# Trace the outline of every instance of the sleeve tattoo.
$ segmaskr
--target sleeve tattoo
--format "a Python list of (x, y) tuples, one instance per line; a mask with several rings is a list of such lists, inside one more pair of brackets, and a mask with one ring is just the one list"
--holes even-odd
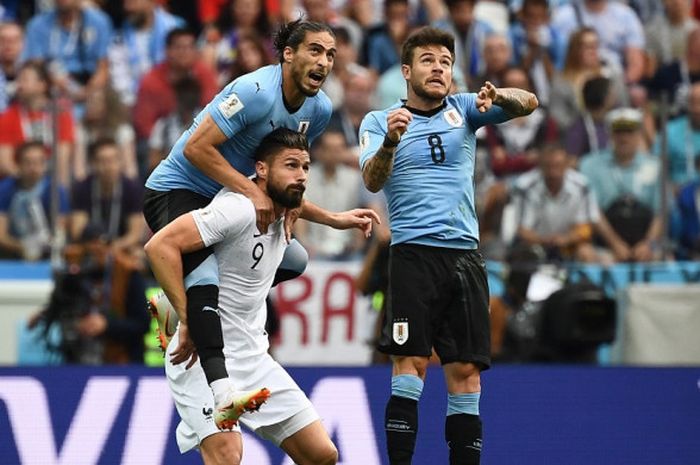
[(517, 88), (498, 88), (496, 97), (493, 102), (494, 104), (499, 106), (512, 117), (516, 117), (528, 115), (534, 111), (539, 105), (537, 98), (533, 93)]
[(375, 154), (365, 165), (362, 172), (363, 180), (368, 190), (374, 193), (379, 191), (383, 186), (391, 174), (393, 166), (393, 162), (395, 147), (387, 148), (382, 145)]

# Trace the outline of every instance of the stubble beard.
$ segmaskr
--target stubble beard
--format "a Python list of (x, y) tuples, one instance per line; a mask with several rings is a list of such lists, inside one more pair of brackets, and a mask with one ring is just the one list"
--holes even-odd
[(301, 206), (303, 198), (303, 191), (300, 191), (289, 188), (284, 189), (276, 187), (273, 182), (268, 182), (267, 189), (268, 194), (272, 200), (287, 209), (297, 208)]

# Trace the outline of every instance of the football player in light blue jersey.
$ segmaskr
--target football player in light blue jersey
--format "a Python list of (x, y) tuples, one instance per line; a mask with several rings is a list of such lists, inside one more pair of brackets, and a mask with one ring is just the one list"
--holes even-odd
[[(267, 234), (267, 227), (274, 220), (273, 202), (248, 176), (254, 175), (254, 153), (263, 138), (276, 128), (283, 127), (306, 134), (311, 141), (324, 130), (331, 113), (331, 102), (320, 89), (332, 68), (336, 51), (334, 34), (328, 25), (300, 20), (283, 25), (276, 37), (275, 44), (280, 62), (240, 77), (225, 87), (202, 111), (172, 149), (170, 154), (153, 172), (147, 181), (144, 199), (144, 215), (154, 233), (186, 212), (205, 207), (222, 187), (244, 194), (255, 206), (258, 234)], [(213, 390), (218, 408), (231, 407), (227, 403), (232, 397), (233, 386), (227, 375), (222, 351), (223, 340), (218, 312), (218, 269), (212, 248), (207, 248), (182, 256), (183, 268), (171, 270), (177, 276), (184, 276), (183, 286), (169, 291), (166, 299), (158, 297), (151, 301), (150, 309), (158, 319), (163, 341), (168, 341), (173, 332), (172, 321), (179, 319), (179, 346), (172, 352), (174, 364), (189, 360), (188, 368), (199, 358), (209, 384)], [(285, 225), (288, 235), (293, 221), (299, 217), (341, 229), (356, 227), (369, 234), (373, 218), (379, 220), (373, 210), (357, 209), (339, 213), (331, 213), (305, 201), (299, 209), (285, 214)], [(303, 271), (308, 257), (302, 246), (292, 239), (286, 251), (275, 282), (297, 276)]]
[(480, 463), (482, 428), (479, 414), (480, 372), (490, 366), (490, 330), (488, 308), (489, 294), (484, 262), (478, 251), (478, 222), (474, 203), (475, 131), (484, 124), (494, 124), (531, 113), (538, 105), (535, 95), (520, 89), (498, 89), (487, 81), (477, 94), (449, 94), (454, 60), (454, 38), (450, 33), (428, 27), (415, 31), (403, 44), (401, 56), (403, 74), (408, 86), (407, 99), (383, 111), (370, 112), (360, 126), (360, 161), (365, 184), (372, 193), (383, 188), (387, 197), (392, 237), (390, 253), (389, 293), (379, 349), (393, 357), (391, 395), (384, 414), (390, 465), (407, 465), (411, 463), (417, 431), (417, 403), (421, 395), (428, 360), (434, 349), (443, 364), (448, 392), (445, 436), (450, 450), (450, 465), (474, 465)]

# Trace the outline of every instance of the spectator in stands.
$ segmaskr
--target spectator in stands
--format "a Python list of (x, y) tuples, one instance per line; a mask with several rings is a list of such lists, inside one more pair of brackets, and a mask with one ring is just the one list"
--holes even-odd
[(344, 136), (347, 145), (351, 148), (356, 161), (358, 155), (357, 150), (359, 146), (358, 133), (361, 121), (368, 112), (374, 109), (372, 98), (375, 87), (375, 81), (371, 73), (367, 72), (358, 72), (349, 78), (344, 84), (344, 102), (343, 106), (333, 112), (327, 129), (341, 132)]
[(122, 26), (115, 34), (109, 48), (110, 67), (112, 79), (112, 85), (119, 94), (123, 103), (129, 107), (134, 105), (140, 82), (144, 75), (165, 59), (166, 51), (166, 39), (169, 32), (176, 28), (181, 28), (187, 26), (184, 20), (165, 11), (156, 0), (124, 0), (123, 5), (125, 16)]
[(513, 57), (511, 45), (507, 36), (495, 33), (487, 37), (484, 41), (483, 51), (482, 55), (483, 67), (480, 73), (470, 82), (470, 87), (477, 88), (481, 86), (484, 82), (489, 81), (496, 86), (501, 87), (504, 81), (504, 75), (510, 68)]
[(612, 251), (615, 261), (648, 261), (660, 257), (658, 245), (661, 233), (659, 164), (657, 160), (641, 150), (642, 144), (642, 114), (637, 110), (629, 108), (622, 108), (611, 111), (608, 115), (612, 140), (612, 148), (583, 158), (580, 164), (580, 170), (586, 177), (597, 198), (600, 209), (604, 214), (595, 228), (605, 243)]
[(272, 56), (266, 46), (262, 37), (256, 34), (240, 35), (238, 41), (238, 48), (236, 57), (229, 71), (229, 81), (224, 82), (224, 85), (240, 76), (256, 70), (262, 67), (273, 63)]
[(655, 16), (645, 27), (647, 63), (645, 75), (651, 78), (659, 66), (667, 65), (684, 57), (686, 52), (688, 34), (700, 25), (699, 21), (692, 19), (689, 0), (664, 0), (664, 12)]
[(157, 120), (149, 139), (149, 173), (153, 170), (161, 160), (167, 156), (173, 146), (183, 133), (192, 123), (194, 117), (201, 109), (201, 87), (198, 81), (189, 77), (184, 77), (173, 85), (176, 98), (176, 108), (174, 112)]
[[(530, 170), (535, 166), (539, 157), (539, 150), (544, 144), (553, 142), (559, 138), (556, 125), (552, 119), (548, 117), (546, 110), (537, 107), (529, 116), (515, 118), (500, 124), (487, 126), (486, 146), (489, 152), (491, 170), (498, 178), (507, 178)], [(504, 73), (501, 87), (511, 88), (512, 87), (530, 91), (532, 86), (527, 74), (522, 68), (510, 68)]]
[(470, 85), (476, 76), (482, 72), (484, 68), (482, 53), (486, 37), (493, 32), (492, 28), (486, 23), (475, 18), (474, 11), (476, 0), (446, 0), (447, 11), (444, 10), (443, 3), (439, 0), (423, 0), (433, 25), (452, 33), (455, 38), (455, 67), (460, 69), (465, 76), (466, 80)]
[(65, 228), (65, 215), (68, 211), (68, 198), (63, 188), (59, 188), (59, 210), (56, 224), (51, 219), (51, 190), (47, 172), (47, 152), (42, 142), (26, 142), (17, 148), (17, 161), (18, 169), (17, 176), (0, 181), (0, 257), (5, 258), (22, 258), (26, 260), (36, 260), (48, 257), (53, 230)]
[(612, 84), (612, 94), (616, 97), (616, 101), (626, 102), (628, 100), (626, 87), (622, 78), (615, 68), (609, 66), (599, 55), (599, 42), (598, 35), (593, 28), (584, 27), (570, 36), (563, 71), (552, 81), (549, 110), (562, 131), (566, 132), (581, 114), (583, 106), (582, 91), (584, 85), (591, 77), (603, 76), (609, 78)]
[(410, 31), (411, 27), (409, 20), (409, 0), (384, 0), (384, 22), (370, 29), (365, 40), (365, 64), (379, 76), (394, 66), (400, 63), (399, 53), (401, 45)]
[(22, 27), (15, 23), (7, 22), (5, 23), (0, 23), (0, 112), (5, 111), (7, 107), (13, 99), (15, 95), (16, 85), (16, 79), (19, 71), (20, 59), (24, 45), (24, 33)]
[[(27, 141), (39, 141), (45, 145), (47, 149), (51, 149), (54, 131), (49, 94), (50, 78), (46, 67), (36, 62), (26, 62), (20, 68), (17, 80), (16, 102), (0, 115), (0, 178), (16, 174), (17, 170), (14, 155), (18, 146)], [(62, 101), (59, 104), (58, 121), (58, 146), (56, 156), (59, 181), (66, 187), (70, 179), (70, 171), (75, 133), (72, 115), (68, 102)]]
[(524, 0), (521, 7), (516, 16), (517, 20), (511, 25), (510, 33), (514, 62), (524, 68), (530, 76), (535, 88), (540, 104), (546, 107), (549, 100), (550, 83), (556, 71), (563, 63), (563, 57), (565, 49), (561, 35), (550, 23), (550, 12), (548, 0)]
[(224, 10), (217, 22), (205, 30), (204, 34), (205, 42), (202, 52), (202, 58), (212, 69), (216, 69), (218, 76), (218, 83), (221, 88), (236, 77), (231, 74), (237, 58), (243, 37), (252, 36), (259, 38), (259, 47), (264, 48), (267, 56), (271, 56), (274, 49), (272, 42), (272, 28), (265, 1), (261, 0), (232, 0)]
[(74, 101), (81, 102), (85, 100), (88, 89), (104, 87), (107, 83), (109, 75), (107, 51), (112, 35), (112, 24), (108, 16), (97, 8), (84, 5), (82, 0), (55, 0), (55, 9), (34, 16), (27, 25), (26, 44), (24, 60), (42, 60), (48, 63), (54, 84)]
[[(133, 113), (133, 120), (137, 135), (137, 140), (147, 141), (157, 120), (173, 112), (176, 106), (176, 101), (173, 84), (184, 77), (191, 77), (200, 83), (202, 91), (200, 104), (203, 108), (213, 98), (217, 91), (216, 77), (214, 71), (199, 59), (198, 52), (195, 46), (195, 38), (192, 32), (182, 29), (174, 29), (168, 35), (166, 41), (166, 61), (156, 66), (142, 79)], [(139, 167), (145, 170), (145, 162)], [(146, 158), (144, 153), (142, 160)]]
[[(87, 168), (86, 153), (88, 146), (100, 139), (108, 137), (115, 139), (119, 146), (124, 160), (124, 171), (127, 177), (136, 178), (138, 174), (136, 155), (135, 133), (131, 122), (129, 113), (116, 92), (110, 85), (104, 88), (91, 91), (88, 96), (82, 121), (77, 130), (78, 141), (76, 145), (76, 158), (81, 161), (80, 165)], [(81, 180), (87, 176), (87, 172), (76, 173), (75, 178)]]
[(677, 254), (678, 258), (689, 260), (700, 260), (700, 179), (697, 175), (700, 171), (700, 155), (695, 155), (695, 161), (696, 175), (694, 179), (680, 189), (676, 199), (676, 206), (679, 218), (678, 225), (678, 247)]
[[(323, 86), (323, 90), (331, 100), (334, 110), (340, 109), (344, 102), (344, 86), (355, 74), (368, 72), (368, 69), (358, 64), (359, 51), (352, 44), (348, 30), (343, 27), (338, 27), (333, 30), (336, 37), (336, 54), (332, 73), (327, 78)], [(402, 75), (401, 77), (401, 83), (404, 82)]]
[(610, 66), (615, 66), (624, 70), (625, 82), (630, 84), (639, 82), (644, 72), (644, 51), (645, 41), (643, 27), (635, 12), (628, 6), (621, 2), (606, 0), (583, 0), (569, 3), (556, 9), (553, 16), (552, 25), (567, 38), (577, 30), (584, 26), (590, 27), (596, 31), (600, 40), (600, 53)]
[(608, 126), (606, 117), (613, 106), (614, 97), (611, 92), (611, 81), (605, 77), (599, 76), (587, 80), (583, 87), (583, 111), (564, 135), (565, 146), (568, 153), (577, 159), (588, 153), (594, 153), (607, 148), (609, 139)]
[(144, 235), (144, 222), (142, 214), (143, 189), (140, 183), (126, 177), (123, 170), (124, 162), (120, 147), (114, 139), (102, 138), (91, 144), (89, 150), (90, 176), (73, 187), (72, 194), (72, 209), (70, 217), (70, 238), (75, 241), (79, 240), (87, 227), (100, 227), (102, 234), (110, 243), (113, 248), (127, 253), (140, 246)]
[(570, 259), (587, 262), (594, 262), (597, 258), (592, 242), (592, 226), (599, 221), (599, 211), (595, 197), (583, 175), (570, 168), (569, 156), (561, 146), (548, 146), (540, 153), (539, 168), (516, 178), (512, 192), (513, 199), (519, 219), (516, 240), (529, 245), (543, 246), (549, 260)]
[(314, 21), (328, 24), (333, 28), (343, 27), (349, 32), (353, 46), (358, 50), (362, 50), (363, 44), (363, 32), (359, 25), (353, 20), (345, 16), (335, 9), (330, 0), (300, 0), (306, 14), (306, 19), (310, 21)]
[(42, 312), (41, 317), (49, 328), (54, 322), (60, 325), (62, 336), (60, 347), (65, 363), (99, 365), (106, 364), (142, 364), (144, 357), (144, 337), (149, 327), (150, 317), (144, 309), (145, 281), (140, 271), (140, 264), (135, 258), (112, 247), (100, 228), (92, 226), (85, 229), (79, 241), (66, 247), (64, 251), (67, 265), (66, 270), (58, 274), (48, 307)]
[(680, 114), (686, 109), (691, 84), (700, 81), (700, 28), (696, 28), (688, 34), (686, 52), (682, 58), (659, 68), (648, 84), (649, 91), (652, 98), (659, 101), (664, 93), (666, 94), (670, 113), (673, 116)]
[[(687, 114), (671, 120), (666, 126), (666, 137), (669, 165), (669, 174), (676, 191), (683, 185), (695, 179), (697, 175), (695, 167), (695, 157), (700, 151), (700, 82), (692, 84), (688, 101)], [(660, 137), (654, 152), (661, 154)]]
[[(323, 208), (333, 211), (345, 211), (360, 207), (361, 176), (358, 170), (341, 163), (349, 155), (342, 155), (350, 150), (342, 133), (336, 130), (328, 129), (319, 138), (312, 151), (313, 162), (309, 172), (309, 178), (314, 180), (307, 185), (305, 193), (306, 199)], [(305, 246), (310, 258), (337, 260), (355, 258), (365, 244), (360, 230), (332, 230), (322, 225), (304, 221), (298, 221), (295, 226), (296, 238)]]

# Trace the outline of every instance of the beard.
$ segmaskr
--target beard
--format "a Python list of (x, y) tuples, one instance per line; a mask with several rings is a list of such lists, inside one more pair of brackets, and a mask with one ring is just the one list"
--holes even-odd
[(135, 28), (140, 29), (146, 24), (147, 20), (147, 14), (144, 12), (134, 12), (127, 15), (128, 19)]
[(436, 90), (432, 91), (428, 90), (422, 85), (419, 83), (410, 83), (414, 93), (419, 97), (426, 100), (431, 100), (442, 101), (449, 93), (449, 86), (445, 86), (447, 87), (444, 92)]
[(303, 94), (308, 97), (312, 97), (316, 95), (319, 89), (313, 89), (307, 88), (304, 84), (304, 80), (307, 75), (303, 70), (298, 67), (294, 66), (291, 71), (292, 71), (292, 77), (297, 87), (301, 92)]
[(304, 191), (292, 188), (292, 187), (283, 188), (276, 186), (272, 179), (270, 179), (267, 186), (267, 192), (272, 201), (288, 209), (291, 209), (300, 207), (303, 199), (303, 195)]

